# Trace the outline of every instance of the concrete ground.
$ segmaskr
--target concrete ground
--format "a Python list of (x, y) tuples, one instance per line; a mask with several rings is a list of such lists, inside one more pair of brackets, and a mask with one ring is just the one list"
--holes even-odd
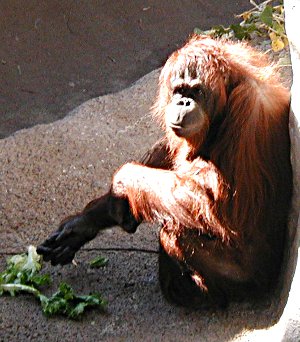
[[(19, 131), (0, 141), (0, 271), (4, 266), (6, 257), (12, 254), (23, 252), (29, 244), (37, 245), (56, 228), (62, 218), (81, 209), (89, 201), (107, 190), (113, 171), (127, 160), (139, 158), (162, 133), (152, 120), (149, 111), (155, 97), (158, 74), (157, 69), (139, 80), (131, 87), (117, 93), (99, 97), (82, 104), (61, 120)], [(77, 266), (53, 267), (46, 265), (45, 271), (51, 273), (54, 283), (49, 289), (49, 293), (54, 291), (60, 281), (67, 281), (78, 293), (101, 292), (109, 301), (108, 312), (89, 311), (80, 321), (72, 321), (59, 317), (49, 319), (43, 315), (36, 300), (29, 296), (20, 296), (16, 298), (0, 297), (0, 341), (206, 341), (259, 341), (254, 337), (250, 337), (248, 330), (267, 330), (280, 316), (286, 299), (285, 295), (278, 296), (261, 308), (245, 304), (233, 304), (227, 311), (193, 311), (173, 306), (164, 300), (159, 289), (157, 273), (157, 226), (141, 225), (135, 235), (129, 235), (118, 229), (107, 230), (76, 254)], [(42, 81), (36, 85), (45, 96), (36, 96), (37, 111), (47, 108), (52, 99), (57, 101), (54, 113), (58, 112), (63, 98), (54, 93), (48, 98), (47, 93), (56, 78), (51, 76), (45, 88)], [(62, 116), (77, 103), (74, 99), (85, 100), (78, 95), (70, 95), (68, 86), (72, 91), (77, 88), (67, 82), (67, 65), (61, 68), (63, 74), (62, 78), (70, 104), (58, 116)], [(25, 91), (21, 108), (28, 110), (28, 115), (33, 121), (25, 120), (28, 127), (35, 122), (34, 106)], [(104, 269), (89, 269), (89, 261), (99, 254), (109, 258), (109, 263)], [(15, 123), (23, 124), (16, 114), (23, 112), (11, 109), (12, 126), (15, 130)], [(117, 82), (118, 87), (124, 87), (141, 74), (137, 74), (131, 79), (121, 78), (125, 83)], [(43, 122), (53, 121), (56, 114), (41, 116)], [(194, 2), (189, 1), (188, 10), (196, 10)], [(199, 11), (206, 3), (197, 2)], [(141, 67), (140, 73), (150, 71)], [(7, 125), (4, 135), (11, 131)], [(132, 62), (128, 64), (133, 69), (136, 64)], [(82, 66), (77, 72), (85, 72)], [(139, 8), (142, 13), (150, 11)], [(104, 77), (102, 87), (106, 87)], [(20, 76), (24, 75), (22, 66)], [(89, 97), (97, 94), (90, 92)], [(145, 9), (152, 5), (145, 4)], [(128, 54), (134, 53), (130, 48)], [(67, 2), (77, 4), (82, 2)], [(48, 79), (47, 73), (43, 79)], [(38, 6), (30, 8), (35, 10)]]

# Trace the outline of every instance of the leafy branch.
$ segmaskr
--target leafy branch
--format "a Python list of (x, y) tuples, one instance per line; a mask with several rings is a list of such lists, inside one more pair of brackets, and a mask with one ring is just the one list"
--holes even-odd
[(214, 26), (211, 30), (203, 31), (198, 28), (193, 29), (195, 33), (209, 35), (213, 37), (217, 37), (236, 38), (240, 40), (245, 39), (251, 39), (256, 35), (264, 37), (268, 37), (271, 41), (271, 46), (274, 52), (280, 51), (281, 50), (288, 45), (288, 40), (285, 31), (284, 7), (281, 0), (279, 5), (273, 6), (270, 4), (275, 0), (269, 0), (265, 1), (260, 4), (256, 4), (254, 0), (250, 0), (250, 2), (253, 6), (253, 8), (236, 16), (237, 17), (243, 20), (238, 24), (231, 24), (228, 28), (221, 25)]
[[(38, 255), (34, 246), (29, 246), (27, 254), (14, 255), (7, 260), (7, 267), (5, 271), (0, 274), (0, 296), (8, 292), (12, 297), (21, 292), (32, 294), (40, 301), (43, 313), (48, 316), (58, 315), (56, 314), (64, 315), (70, 318), (74, 319), (78, 317), (89, 307), (96, 307), (104, 310), (108, 303), (103, 299), (100, 294), (82, 295), (77, 295), (69, 285), (65, 283), (61, 283), (57, 292), (49, 297), (45, 296), (40, 290), (41, 287), (50, 283), (52, 278), (47, 274), (39, 274), (42, 268), (42, 261), (40, 256)], [(106, 264), (107, 260), (99, 258), (97, 266), (102, 266)]]

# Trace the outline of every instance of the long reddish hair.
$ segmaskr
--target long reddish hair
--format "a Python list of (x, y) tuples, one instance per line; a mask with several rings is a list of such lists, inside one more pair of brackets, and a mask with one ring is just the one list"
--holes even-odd
[[(158, 97), (153, 109), (154, 115), (165, 131), (168, 144), (170, 162), (185, 186), (179, 197), (180, 188), (176, 188), (177, 193), (159, 202), (148, 193), (129, 189), (127, 195), (134, 214), (148, 220), (158, 220), (160, 213), (167, 213), (168, 217), (164, 216), (160, 221), (174, 219), (174, 226), (196, 227), (205, 233), (210, 232), (228, 245), (236, 246), (243, 251), (241, 258), (245, 258), (242, 263), (249, 266), (249, 273), (265, 272), (258, 277), (262, 283), (264, 278), (270, 280), (272, 274), (276, 274), (282, 255), (286, 222), (292, 188), (292, 178), (289, 154), (290, 148), (288, 125), (290, 96), (288, 91), (280, 82), (276, 66), (269, 62), (266, 55), (255, 50), (243, 43), (233, 43), (222, 39), (218, 40), (194, 35), (185, 46), (172, 54), (163, 68), (160, 76)], [(200, 75), (201, 82), (212, 96), (207, 97), (206, 107), (207, 119), (199, 133), (189, 140), (176, 136), (165, 124), (165, 111), (172, 98), (171, 82), (177, 74), (193, 69)], [(194, 194), (187, 195), (192, 188)], [(205, 162), (202, 167), (201, 160)]]
[[(290, 97), (289, 91), (279, 81), (277, 67), (269, 62), (266, 54), (260, 53), (243, 43), (233, 43), (223, 40), (213, 40), (207, 37), (200, 38), (197, 34), (189, 40), (187, 45), (173, 54), (168, 60), (160, 76), (160, 86), (158, 99), (154, 107), (154, 113), (164, 129), (164, 118), (165, 108), (170, 100), (170, 79), (173, 70), (185, 69), (188, 64), (192, 62), (195, 56), (203, 56), (201, 65), (202, 81), (213, 91), (218, 91), (218, 102), (214, 109), (212, 120), (218, 115), (224, 118), (218, 130), (218, 135), (210, 151), (210, 159), (220, 170), (231, 189), (234, 203), (230, 205), (230, 224), (235, 227), (242, 225), (247, 222), (251, 211), (251, 222), (254, 215), (258, 217), (260, 212), (265, 210), (267, 201), (271, 208), (272, 198), (278, 199), (278, 193), (291, 190), (282, 184), (290, 169), (289, 163), (286, 159), (289, 149), (289, 138), (286, 131), (281, 128), (287, 126)], [(182, 147), (183, 141), (171, 131), (167, 131), (170, 143), (171, 151), (179, 151)], [(190, 144), (194, 157), (199, 153), (207, 135), (201, 132), (202, 139), (198, 139)], [(208, 132), (210, 123), (203, 129)]]

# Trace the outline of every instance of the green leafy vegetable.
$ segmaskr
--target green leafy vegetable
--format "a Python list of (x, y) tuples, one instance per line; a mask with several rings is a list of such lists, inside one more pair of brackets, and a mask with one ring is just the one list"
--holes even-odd
[[(43, 313), (49, 316), (59, 314), (74, 319), (80, 316), (87, 307), (96, 307), (101, 309), (105, 309), (107, 305), (107, 301), (102, 298), (99, 294), (83, 295), (76, 295), (71, 287), (65, 283), (61, 283), (57, 292), (49, 297), (45, 296), (38, 288), (51, 282), (50, 276), (47, 274), (39, 274), (42, 268), (42, 262), (41, 258), (36, 252), (36, 248), (33, 246), (29, 246), (27, 254), (15, 255), (7, 260), (7, 267), (5, 271), (0, 274), (0, 296), (8, 292), (11, 296), (15, 296), (19, 292), (24, 292), (34, 295), (41, 303)], [(103, 258), (98, 258), (98, 263), (102, 262), (102, 266), (107, 263), (107, 259)]]
[(43, 298), (41, 301), (43, 311), (46, 315), (51, 316), (56, 314), (60, 314), (68, 316), (70, 318), (76, 318), (84, 312), (85, 308), (90, 307), (98, 307), (102, 309), (106, 308), (107, 302), (98, 294), (79, 296), (75, 294), (73, 290), (69, 285), (65, 283), (61, 283), (57, 292), (53, 294), (50, 298)]
[(106, 266), (108, 262), (108, 259), (102, 256), (99, 256), (95, 258), (90, 262), (90, 267), (93, 268), (98, 268)]
[(263, 23), (270, 27), (272, 27), (273, 21), (273, 14), (272, 7), (270, 5), (266, 5), (266, 7), (265, 7), (260, 15), (260, 18)]
[[(36, 248), (33, 246), (28, 246), (28, 254), (15, 255), (7, 260), (7, 268), (4, 272), (0, 273), (0, 295), (2, 295), (4, 291), (8, 291), (12, 296), (18, 291), (34, 292), (33, 289), (40, 286), (45, 285), (50, 283), (50, 278), (49, 274), (41, 275), (37, 273), (41, 270), (41, 258), (36, 252)], [(30, 287), (33, 290), (29, 290)]]

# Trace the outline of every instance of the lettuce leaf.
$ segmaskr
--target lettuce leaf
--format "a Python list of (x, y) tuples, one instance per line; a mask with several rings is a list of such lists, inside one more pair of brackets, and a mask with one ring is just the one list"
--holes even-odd
[[(107, 305), (107, 301), (102, 298), (100, 294), (80, 295), (75, 294), (71, 286), (63, 282), (59, 285), (59, 289), (52, 296), (48, 297), (41, 292), (40, 287), (50, 283), (51, 279), (49, 274), (39, 274), (42, 268), (42, 258), (38, 255), (34, 246), (29, 246), (27, 254), (25, 253), (19, 255), (15, 255), (7, 259), (7, 269), (0, 274), (0, 296), (7, 293), (13, 296), (20, 292), (28, 293), (34, 295), (40, 302), (44, 314), (48, 316), (59, 315), (67, 316), (68, 318), (75, 319), (82, 315), (87, 308), (94, 307), (104, 310)], [(102, 262), (107, 262), (106, 258), (101, 258)]]

